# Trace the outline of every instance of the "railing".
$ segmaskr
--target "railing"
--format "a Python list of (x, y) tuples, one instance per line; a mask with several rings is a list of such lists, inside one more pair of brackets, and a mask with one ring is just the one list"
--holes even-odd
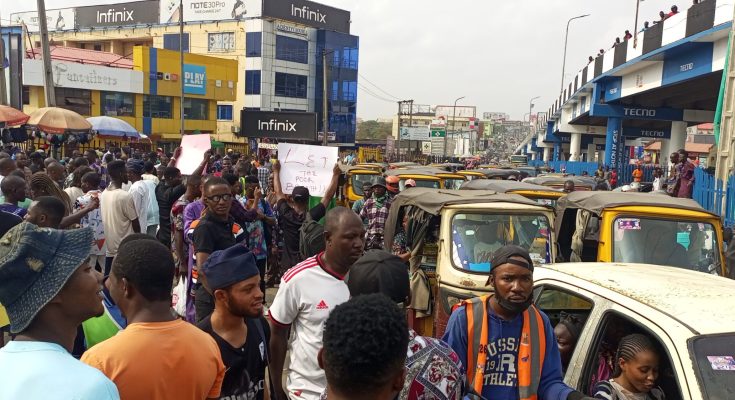
[(726, 189), (724, 181), (716, 178), (702, 169), (698, 168), (695, 171), (695, 181), (692, 193), (693, 199), (697, 201), (702, 207), (723, 217), (725, 226), (733, 226), (735, 222), (735, 175), (731, 175), (728, 179)]

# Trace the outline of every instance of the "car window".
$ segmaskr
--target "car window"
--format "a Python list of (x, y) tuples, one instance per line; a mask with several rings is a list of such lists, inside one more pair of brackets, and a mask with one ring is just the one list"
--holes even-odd
[(617, 363), (616, 355), (620, 341), (627, 335), (636, 334), (646, 335), (653, 342), (659, 356), (659, 374), (655, 386), (663, 392), (667, 400), (678, 400), (683, 399), (670, 355), (659, 336), (643, 326), (649, 322), (645, 321), (644, 325), (631, 317), (614, 311), (609, 311), (603, 315), (594, 337), (591, 350), (587, 355), (584, 364), (581, 385), (578, 389), (583, 391), (592, 396), (595, 394), (595, 388), (599, 382), (608, 381), (615, 378), (617, 374), (616, 367)]
[(364, 194), (362, 187), (365, 182), (371, 183), (372, 184), (377, 176), (376, 175), (356, 174), (351, 176), (351, 184), (354, 191), (356, 195), (363, 196)]
[(703, 387), (702, 397), (713, 400), (731, 399), (735, 390), (735, 356), (733, 350), (735, 346), (735, 334), (729, 333), (720, 335), (697, 336), (689, 342), (691, 359), (695, 360), (698, 374)]
[(562, 367), (565, 372), (572, 358), (593, 308), (593, 302), (575, 293), (550, 285), (539, 286), (534, 291), (535, 305), (548, 316), (554, 331), (562, 362)]

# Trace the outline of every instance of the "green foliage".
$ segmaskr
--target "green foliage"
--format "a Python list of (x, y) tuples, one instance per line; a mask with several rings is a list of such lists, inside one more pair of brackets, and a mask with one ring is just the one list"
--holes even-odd
[(367, 120), (369, 121), (364, 121), (358, 124), (356, 136), (358, 140), (383, 140), (392, 134), (392, 123), (383, 122), (379, 122), (375, 120)]

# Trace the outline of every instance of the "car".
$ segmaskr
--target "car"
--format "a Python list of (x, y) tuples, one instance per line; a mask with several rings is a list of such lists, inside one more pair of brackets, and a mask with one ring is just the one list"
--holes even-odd
[(554, 326), (563, 314), (574, 315), (583, 322), (583, 327), (573, 350), (564, 379), (567, 384), (581, 392), (589, 394), (602, 363), (609, 354), (614, 354), (618, 340), (627, 334), (640, 333), (647, 335), (660, 348), (659, 385), (668, 399), (713, 399), (722, 400), (735, 398), (735, 309), (730, 298), (735, 289), (735, 282), (729, 279), (699, 272), (662, 266), (624, 263), (564, 263), (545, 265), (534, 270), (534, 300), (537, 307), (547, 314)]

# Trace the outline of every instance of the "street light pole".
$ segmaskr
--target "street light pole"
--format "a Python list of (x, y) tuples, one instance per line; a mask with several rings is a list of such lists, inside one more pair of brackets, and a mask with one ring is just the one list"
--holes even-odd
[(634, 32), (634, 41), (633, 48), (637, 48), (637, 40), (638, 28), (637, 30), (638, 24), (639, 14), (640, 2), (643, 0), (636, 0), (636, 11), (635, 15)]
[(562, 68), (562, 72), (560, 88), (560, 93), (562, 93), (564, 88), (564, 80), (566, 60), (567, 50), (568, 39), (569, 27), (571, 21), (577, 19), (583, 18), (589, 16), (589, 14), (582, 15), (570, 18), (567, 23), (566, 28), (564, 47), (563, 64)]
[(528, 116), (529, 122), (529, 126), (528, 124), (529, 130), (529, 143), (532, 139), (531, 136), (533, 132), (533, 128), (531, 124), (532, 110), (534, 106), (533, 101), (540, 98), (540, 96), (536, 96), (536, 97), (531, 98), (529, 102), (529, 118)]
[[(458, 98), (454, 101), (453, 112), (452, 127), (452, 131), (454, 135), (456, 128), (456, 106), (458, 101), (465, 98), (465, 96), (463, 96)], [(449, 133), (445, 131), (444, 146), (444, 156), (446, 159), (447, 153), (447, 149), (448, 137)]]

